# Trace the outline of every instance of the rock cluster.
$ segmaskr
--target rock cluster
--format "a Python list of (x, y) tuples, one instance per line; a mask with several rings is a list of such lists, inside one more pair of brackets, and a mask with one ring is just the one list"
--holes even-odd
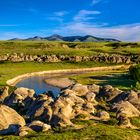
[(60, 92), (59, 96), (54, 99), (49, 93), (46, 93), (38, 95), (35, 94), (34, 90), (29, 89), (25, 88), (17, 88), (14, 92), (10, 93), (8, 91), (8, 87), (4, 88), (0, 95), (1, 102), (0, 109), (1, 114), (0, 115), (0, 134), (9, 134), (13, 133), (21, 136), (25, 136), (31, 132), (41, 132), (39, 131), (45, 132), (52, 128), (57, 126), (62, 127), (71, 126), (75, 126), (72, 121), (72, 120), (81, 115), (85, 115), (85, 119), (93, 119), (103, 121), (107, 121), (111, 119), (109, 112), (114, 112), (118, 121), (118, 126), (125, 127), (134, 128), (130, 121), (130, 118), (135, 117), (140, 117), (140, 98), (139, 94), (133, 91), (122, 91), (109, 85), (104, 86), (92, 85), (86, 85), (76, 84), (64, 89)]
[(102, 54), (90, 56), (75, 56), (59, 55), (26, 55), (22, 53), (19, 54), (15, 53), (14, 54), (10, 54), (2, 55), (0, 57), (0, 61), (5, 61), (20, 62), (27, 61), (31, 62), (29, 61), (42, 62), (57, 62), (62, 61), (79, 62), (89, 61), (98, 62), (112, 63), (117, 64), (124, 63), (128, 64), (132, 62), (140, 62), (140, 60), (139, 56), (130, 56), (116, 55), (114, 54), (110, 55), (106, 54)]

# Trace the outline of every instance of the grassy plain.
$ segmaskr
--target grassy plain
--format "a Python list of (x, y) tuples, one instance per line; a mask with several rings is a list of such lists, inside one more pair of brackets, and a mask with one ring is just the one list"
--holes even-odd
[(16, 53), (20, 53), (36, 55), (44, 55), (44, 54), (48, 55), (52, 54), (61, 55), (67, 55), (74, 56), (72, 55), (90, 56), (94, 54), (104, 53), (113, 54), (120, 54), (124, 55), (129, 54), (140, 54), (140, 43), (119, 43), (95, 42), (86, 42), (82, 43), (76, 42), (57, 42), (39, 41), (0, 41), (0, 54)]

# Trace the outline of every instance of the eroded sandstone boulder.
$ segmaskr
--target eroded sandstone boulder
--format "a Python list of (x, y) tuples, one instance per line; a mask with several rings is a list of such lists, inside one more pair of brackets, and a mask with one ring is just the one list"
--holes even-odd
[(31, 89), (25, 88), (21, 88), (23, 87), (19, 88), (18, 88), (5, 99), (4, 104), (13, 108), (15, 108), (15, 109), (20, 111), (21, 112), (25, 112), (27, 109), (28, 111), (28, 109), (31, 104), (35, 99), (34, 94), (35, 96), (35, 91)]
[(32, 122), (28, 125), (30, 129), (31, 128), (33, 130), (37, 132), (45, 132), (49, 130), (50, 128), (51, 130), (51, 126), (40, 121), (34, 121)]
[(82, 96), (86, 95), (88, 91), (89, 91), (87, 86), (85, 85), (79, 84), (75, 84), (72, 88), (71, 90), (75, 91), (75, 94), (78, 96)]
[(43, 94), (41, 94), (37, 96), (36, 100), (34, 100), (30, 106), (29, 105), (28, 110), (26, 114), (31, 120), (35, 120), (36, 119), (41, 120), (48, 123), (50, 122), (52, 115), (52, 107), (51, 107), (54, 101), (53, 98), (48, 96), (49, 95)]
[[(93, 114), (95, 110), (94, 105), (93, 103), (87, 102), (86, 98), (85, 100), (78, 96), (77, 95), (79, 90), (72, 90), (68, 89), (64, 91), (63, 92), (56, 101), (53, 106), (53, 114), (51, 122), (54, 126), (58, 125), (64, 127), (68, 125), (73, 125), (73, 122), (72, 124), (71, 119), (75, 118), (76, 116), (81, 115), (81, 114), (90, 116), (90, 114)], [(85, 94), (86, 93), (82, 94), (85, 95)], [(81, 96), (81, 93), (80, 94)]]
[(14, 92), (16, 95), (20, 95), (25, 99), (27, 97), (33, 97), (35, 93), (36, 92), (32, 89), (25, 88), (23, 87), (19, 87), (21, 88), (17, 88)]
[(118, 119), (120, 115), (121, 117), (121, 114), (125, 114), (127, 116), (125, 117), (131, 118), (132, 117), (136, 117), (140, 116), (140, 111), (131, 104), (130, 102), (126, 101), (122, 101), (118, 103), (113, 105), (113, 111), (114, 109), (117, 113), (117, 117)]
[(101, 87), (98, 85), (92, 84), (94, 85), (88, 85), (88, 87), (89, 91), (95, 93), (95, 94), (99, 94)]
[(102, 87), (98, 96), (99, 98), (103, 98), (105, 101), (115, 103), (113, 102), (118, 102), (119, 100), (115, 97), (118, 97), (122, 92), (122, 91), (118, 89), (113, 87), (110, 85), (106, 85)]
[(7, 134), (16, 133), (18, 131), (19, 127), (20, 127), (25, 125), (25, 121), (23, 117), (19, 115), (16, 111), (9, 107), (4, 105), (0, 105), (0, 134)]
[(140, 93), (138, 93), (134, 91), (130, 90), (132, 91), (128, 91), (128, 96), (126, 100), (130, 102), (132, 104), (139, 110), (140, 110)]

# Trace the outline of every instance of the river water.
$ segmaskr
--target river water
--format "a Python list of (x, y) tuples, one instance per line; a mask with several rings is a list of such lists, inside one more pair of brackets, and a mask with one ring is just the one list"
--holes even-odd
[(52, 91), (54, 96), (56, 97), (60, 92), (60, 88), (53, 86), (50, 85), (45, 82), (45, 79), (47, 79), (47, 76), (33, 76), (35, 77), (30, 77), (21, 81), (15, 85), (17, 86), (15, 87), (26, 87), (24, 88), (34, 89), (36, 93), (36, 94), (40, 94), (48, 91)]

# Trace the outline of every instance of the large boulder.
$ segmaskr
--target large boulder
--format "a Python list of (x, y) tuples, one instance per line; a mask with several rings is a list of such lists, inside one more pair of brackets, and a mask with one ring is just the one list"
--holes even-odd
[(85, 98), (86, 98), (88, 102), (97, 102), (95, 100), (96, 94), (92, 92), (88, 92), (85, 96)]
[(114, 104), (112, 109), (116, 111), (117, 113), (117, 117), (118, 119), (120, 115), (121, 117), (121, 114), (125, 114), (127, 116), (125, 117), (131, 118), (132, 117), (136, 117), (140, 116), (140, 111), (131, 104), (130, 102), (126, 101), (122, 101), (116, 104)]
[(49, 130), (50, 128), (51, 130), (51, 126), (40, 121), (34, 121), (29, 124), (29, 128), (30, 128), (35, 131), (38, 132), (45, 132)]
[(69, 121), (75, 117), (75, 116), (81, 112), (82, 107), (85, 102), (83, 99), (75, 95), (75, 91), (67, 89), (67, 90), (64, 91), (56, 101), (53, 106), (53, 114), (51, 123), (55, 126), (57, 125), (64, 126), (69, 125), (73, 125), (71, 121)]
[(118, 89), (113, 87), (110, 85), (105, 85), (105, 87), (104, 85), (100, 91), (99, 95), (98, 96), (100, 99), (102, 97), (105, 101), (115, 103), (113, 102), (118, 102), (118, 100), (116, 100), (116, 96), (117, 98), (122, 92), (122, 91)]
[(31, 133), (38, 132), (47, 132), (50, 128), (51, 130), (51, 126), (47, 124), (37, 120), (35, 121), (34, 121), (27, 125), (19, 128), (18, 133), (17, 134), (22, 137), (27, 135)]
[(94, 85), (89, 85), (88, 87), (89, 91), (94, 93), (97, 94), (100, 92), (100, 88), (102, 88), (98, 85), (92, 84)]
[(27, 98), (30, 97), (28, 98), (33, 98), (33, 97), (35, 93), (35, 91), (31, 89), (20, 87), (22, 88), (17, 88), (9, 97), (9, 99), (8, 97), (6, 101), (9, 105), (10, 104), (18, 102), (21, 102)]
[(24, 88), (25, 87), (21, 87), (19, 88), (18, 88), (13, 92), (17, 95), (19, 95), (23, 97), (24, 100), (26, 97), (33, 97), (35, 93), (36, 92), (32, 89)]
[(136, 92), (131, 90), (132, 91), (128, 91), (128, 95), (126, 100), (130, 102), (132, 104), (139, 110), (140, 110), (140, 94)]
[(20, 127), (25, 125), (25, 121), (23, 117), (19, 115), (16, 111), (9, 107), (4, 105), (0, 105), (0, 134), (6, 134), (13, 133), (17, 133), (17, 132), (19, 128)]
[(4, 103), (5, 104), (11, 107), (15, 107), (16, 105), (20, 110), (21, 108), (21, 107), (25, 109), (25, 108), (27, 109), (30, 105), (34, 99), (34, 97), (35, 91), (31, 89), (20, 87), (22, 88), (18, 88), (11, 94), (9, 94), (11, 95), (7, 97)]
[(71, 117), (72, 119), (74, 115), (72, 107), (74, 104), (74, 102), (69, 99), (69, 98), (65, 96), (64, 98), (64, 96), (60, 96), (56, 102), (54, 103), (53, 108), (53, 114), (51, 122), (51, 124), (55, 126), (58, 125), (60, 126), (73, 125), (71, 121), (70, 122)]
[(37, 96), (36, 100), (34, 100), (30, 106), (29, 105), (28, 110), (26, 114), (31, 120), (36, 120), (36, 119), (47, 122), (48, 123), (50, 122), (52, 115), (52, 107), (51, 107), (54, 101), (53, 98), (48, 96), (48, 95), (45, 94), (41, 94)]
[(64, 127), (68, 125), (73, 125), (73, 123), (71, 122), (71, 118), (72, 119), (79, 115), (86, 115), (90, 116), (91, 113), (92, 115), (95, 111), (95, 109), (93, 103), (87, 102), (88, 101), (81, 98), (82, 97), (77, 96), (77, 92), (73, 90), (68, 89), (64, 91), (63, 92), (56, 101), (53, 106), (53, 111), (52, 122), (51, 120), (52, 125), (56, 126), (57, 125)]
[(85, 85), (79, 84), (75, 84), (72, 88), (71, 90), (75, 91), (75, 94), (78, 96), (83, 96), (87, 94), (88, 92), (89, 91), (87, 86)]

